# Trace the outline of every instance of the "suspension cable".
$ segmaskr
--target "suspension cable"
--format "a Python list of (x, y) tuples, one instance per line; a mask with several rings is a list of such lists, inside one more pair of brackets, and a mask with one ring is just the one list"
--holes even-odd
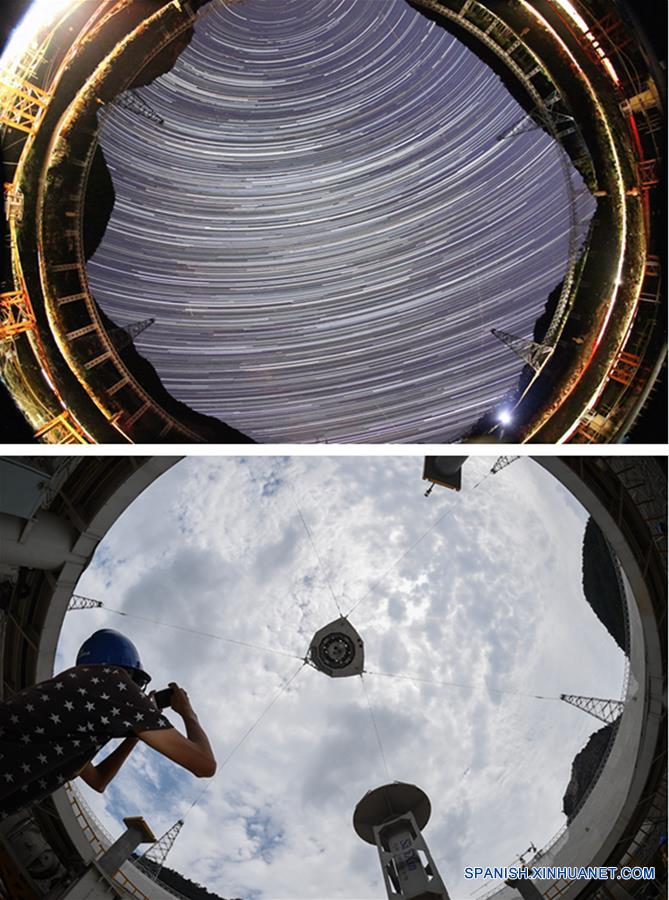
[(380, 672), (365, 669), (365, 674), (391, 678), (395, 678), (432, 685), (446, 687), (454, 687), (464, 689), (476, 689), (484, 687), (490, 692), (504, 695), (515, 696), (520, 696), (534, 699), (545, 700), (560, 700), (560, 696), (553, 696), (541, 695), (507, 689), (502, 689), (492, 688), (482, 684), (472, 684), (457, 682), (436, 681), (404, 674)]
[(228, 753), (218, 767), (218, 769), (222, 769), (251, 734), (261, 721), (304, 668), (306, 664), (303, 660), (300, 666), (295, 671), (284, 683), (268, 705), (263, 710), (256, 720), (247, 730)]
[(378, 744), (379, 749), (388, 781), (390, 782), (391, 778), (387, 761), (376, 720), (371, 703), (366, 684), (364, 680), (363, 673), (361, 673), (360, 677), (372, 723)]
[[(217, 771), (223, 768), (256, 728), (262, 720), (302, 670), (306, 664), (304, 661), (301, 666), (287, 679), (284, 682), (279, 690), (268, 705), (263, 710), (257, 718), (232, 748), (217, 767)], [(196, 805), (200, 802), (211, 785), (213, 781), (209, 781), (205, 788), (201, 790), (182, 817), (183, 821)]]
[(489, 470), (473, 487), (472, 490), (476, 489), (477, 488), (483, 483), (484, 483), (491, 473)]
[(182, 631), (193, 634), (207, 637), (224, 642), (275, 654), (302, 660), (302, 656), (274, 648), (267, 647), (251, 643), (188, 627), (160, 621), (136, 614), (114, 609), (103, 604), (102, 608), (109, 612), (122, 616), (140, 620), (149, 623)]
[(340, 616), (343, 617), (343, 613), (335, 594), (326, 570), (312, 536), (299, 505), (291, 488), (289, 488), (290, 494), (308, 538), (315, 555), (317, 559), (332, 598)]
[(212, 780), (210, 779), (207, 784), (198, 794), (195, 799), (191, 804), (186, 811), (181, 817), (184, 822), (186, 818), (195, 806), (201, 801), (205, 794), (212, 784)]

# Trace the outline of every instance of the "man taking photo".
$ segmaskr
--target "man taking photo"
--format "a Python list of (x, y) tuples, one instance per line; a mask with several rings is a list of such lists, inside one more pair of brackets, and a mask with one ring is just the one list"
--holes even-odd
[[(111, 629), (103, 629), (94, 633), (80, 648), (75, 666), (50, 679), (20, 691), (12, 698), (0, 703), (0, 819), (36, 802), (78, 776), (97, 791), (103, 792), (140, 740), (199, 777), (212, 777), (216, 770), (216, 762), (206, 734), (203, 730), (184, 690), (172, 682), (171, 708), (182, 717), (186, 732), (185, 736), (165, 718), (151, 696), (145, 694), (144, 689), (151, 679), (143, 669), (137, 649), (127, 637)], [(123, 742), (96, 766), (90, 761), (110, 739), (123, 737)]]

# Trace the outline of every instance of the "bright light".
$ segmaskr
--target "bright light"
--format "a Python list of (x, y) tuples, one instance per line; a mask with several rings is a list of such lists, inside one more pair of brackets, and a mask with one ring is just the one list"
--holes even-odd
[(510, 424), (512, 420), (512, 416), (508, 410), (502, 410), (498, 415), (498, 420), (501, 424), (506, 425)]
[(0, 59), (0, 68), (8, 67), (25, 53), (31, 46), (36, 48), (43, 33), (57, 18), (66, 9), (79, 4), (83, 0), (33, 0), (32, 4), (13, 31)]
[(584, 34), (589, 31), (588, 25), (575, 8), (568, 0), (554, 0), (570, 17)]
[(588, 41), (592, 44), (604, 67), (613, 81), (618, 85), (620, 80), (615, 69), (594, 36), (591, 33), (588, 25), (569, 0), (553, 0), (557, 5), (561, 7), (578, 27), (585, 36)]

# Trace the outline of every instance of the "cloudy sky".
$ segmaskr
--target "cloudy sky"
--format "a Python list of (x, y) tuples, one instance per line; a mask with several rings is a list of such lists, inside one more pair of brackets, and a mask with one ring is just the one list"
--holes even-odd
[[(207, 792), (189, 814), (168, 863), (223, 896), (249, 900), (345, 898), (363, 900), (384, 896), (376, 852), (354, 834), (350, 818), (362, 794), (390, 779), (418, 783), (432, 799), (433, 814), (424, 834), (453, 899), (468, 898), (477, 885), (463, 880), (464, 865), (508, 865), (532, 843), (544, 845), (565, 821), (560, 806), (573, 759), (599, 723), (557, 700), (536, 700), (529, 694), (619, 697), (623, 674), (623, 656), (582, 597), (580, 549), (587, 515), (537, 464), (524, 458), (476, 487), (494, 460), (469, 459), (461, 494), (438, 489), (426, 500), (420, 459), (403, 457), (228, 458), (183, 460), (150, 487), (114, 525), (78, 586), (78, 592), (100, 599), (110, 608), (267, 648), (254, 649), (101, 610), (68, 613), (59, 648), (57, 668), (73, 664), (79, 644), (97, 627), (120, 628), (136, 642), (157, 689), (174, 680), (186, 686), (220, 763), (212, 782), (200, 781), (147, 748), (139, 747), (104, 796), (79, 786), (93, 809), (114, 836), (122, 831), (121, 817), (141, 813), (159, 835), (183, 815), (208, 783)], [(366, 684), (389, 770), (385, 770), (360, 678), (335, 680), (304, 666), (256, 729), (223, 766), (222, 762), (300, 664), (302, 658), (315, 631), (361, 600), (350, 619), (365, 641)], [(380, 676), (375, 671), (465, 686), (446, 686)]]

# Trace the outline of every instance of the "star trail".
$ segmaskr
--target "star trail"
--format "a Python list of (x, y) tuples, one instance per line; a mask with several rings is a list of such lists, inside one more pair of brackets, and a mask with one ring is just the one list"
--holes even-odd
[[(401, 0), (241, 0), (230, 7), (213, 9), (197, 24), (195, 37), (171, 72), (138, 92), (164, 121), (162, 126), (118, 106), (105, 119), (101, 141), (116, 189), (116, 204), (104, 240), (88, 268), (94, 295), (106, 313), (119, 324), (154, 316), (157, 322), (137, 338), (137, 349), (155, 365), (168, 391), (200, 412), (214, 415), (260, 442), (448, 442), (457, 440), (474, 421), (515, 387), (523, 364), (489, 332), (493, 327), (529, 338), (551, 290), (563, 279), (568, 255), (568, 196), (557, 145), (540, 129), (499, 143), (496, 138), (524, 114), (495, 74), (468, 49)], [(595, 202), (582, 205), (580, 216), (591, 215)]]

